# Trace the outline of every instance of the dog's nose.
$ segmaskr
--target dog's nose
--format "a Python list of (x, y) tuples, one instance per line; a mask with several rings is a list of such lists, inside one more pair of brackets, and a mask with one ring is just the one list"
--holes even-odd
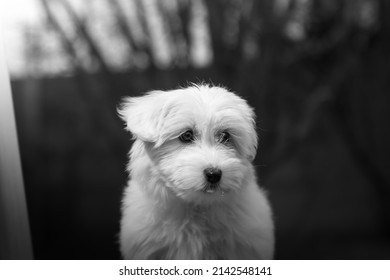
[(219, 182), (221, 178), (222, 172), (220, 169), (216, 168), (207, 168), (204, 170), (204, 174), (205, 176), (207, 181), (210, 183), (214, 184)]

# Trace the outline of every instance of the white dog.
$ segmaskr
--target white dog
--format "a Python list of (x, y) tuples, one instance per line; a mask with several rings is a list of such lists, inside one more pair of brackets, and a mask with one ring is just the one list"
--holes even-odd
[(257, 145), (257, 137), (255, 129), (254, 113), (244, 100), (223, 88), (204, 85), (195, 85), (187, 88), (168, 91), (154, 91), (144, 96), (128, 98), (119, 110), (120, 115), (127, 125), (127, 129), (133, 134), (135, 141), (130, 152), (130, 161), (128, 167), (130, 178), (123, 199), (120, 235), (120, 247), (122, 255), (125, 259), (269, 259), (273, 258), (274, 240), (272, 215), (270, 207), (263, 190), (257, 185), (255, 171), (251, 163), (255, 156)]

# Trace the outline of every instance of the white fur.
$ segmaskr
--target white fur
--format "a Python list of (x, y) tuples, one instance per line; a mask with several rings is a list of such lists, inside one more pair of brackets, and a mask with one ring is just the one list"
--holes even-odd
[[(122, 255), (125, 259), (269, 259), (273, 258), (274, 238), (272, 216), (270, 207), (263, 190), (257, 185), (255, 171), (251, 163), (255, 156), (257, 145), (257, 139), (253, 111), (242, 98), (222, 88), (203, 85), (195, 85), (187, 88), (170, 91), (155, 91), (141, 97), (127, 98), (119, 111), (135, 141), (131, 150), (128, 168), (130, 179), (124, 193), (120, 234), (120, 247)], [(215, 167), (222, 170), (222, 177), (217, 190), (211, 193), (203, 192), (206, 182), (203, 170), (209, 167)], [(178, 136), (190, 129), (195, 133), (195, 140), (190, 143), (183, 143)], [(219, 143), (217, 134), (222, 131), (228, 131), (232, 138), (229, 143)]]

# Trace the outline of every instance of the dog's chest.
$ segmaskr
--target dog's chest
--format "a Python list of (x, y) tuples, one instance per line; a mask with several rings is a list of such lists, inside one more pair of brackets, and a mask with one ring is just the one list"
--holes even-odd
[(171, 236), (169, 244), (167, 248), (167, 257), (175, 259), (223, 259), (226, 255), (226, 248), (232, 246), (233, 235), (231, 230), (228, 226), (229, 222), (226, 217), (218, 217), (217, 213), (210, 212), (210, 209), (197, 209), (196, 208), (185, 212), (179, 221), (176, 221), (175, 225), (170, 228)]

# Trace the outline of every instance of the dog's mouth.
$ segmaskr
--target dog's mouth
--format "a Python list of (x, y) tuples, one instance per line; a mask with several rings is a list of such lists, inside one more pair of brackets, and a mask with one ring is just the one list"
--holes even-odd
[(228, 190), (222, 188), (219, 183), (214, 184), (212, 183), (208, 183), (203, 187), (202, 191), (207, 194), (213, 194), (219, 192), (220, 195), (223, 196), (227, 193), (228, 193)]

